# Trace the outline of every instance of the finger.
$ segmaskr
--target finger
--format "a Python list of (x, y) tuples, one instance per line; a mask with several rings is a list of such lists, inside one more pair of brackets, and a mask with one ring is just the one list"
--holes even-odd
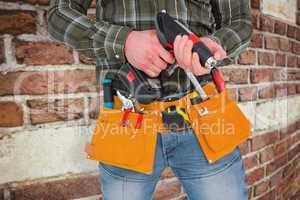
[(209, 73), (209, 70), (205, 68), (202, 67), (199, 61), (199, 57), (197, 53), (193, 53), (192, 58), (192, 72), (196, 75), (201, 75)]
[(220, 52), (217, 51), (214, 55), (214, 58), (217, 60), (221, 60), (222, 59), (221, 56)]
[(162, 71), (161, 69), (154, 64), (153, 64), (150, 66), (150, 70), (155, 73), (158, 74)]
[(159, 73), (153, 72), (152, 70), (148, 69), (147, 69), (144, 71), (148, 76), (153, 77), (157, 77)]
[(179, 44), (178, 48), (178, 52), (179, 58), (182, 62), (183, 60), (185, 46), (188, 40), (188, 38), (185, 34), (182, 38), (182, 39)]
[(153, 58), (152, 63), (161, 70), (163, 70), (167, 67), (167, 63), (158, 56), (157, 56)]
[(178, 52), (179, 49), (178, 49), (180, 41), (181, 41), (182, 37), (179, 35), (177, 35), (174, 42), (174, 47), (173, 51), (174, 49), (174, 54), (177, 61), (178, 63), (178, 57), (179, 53)]
[(184, 55), (184, 57), (183, 55), (184, 59), (183, 61), (184, 65), (188, 68), (191, 68), (192, 52), (193, 42), (190, 40), (188, 40), (185, 46), (184, 53), (183, 51)]
[(165, 49), (160, 45), (158, 48), (158, 53), (161, 58), (166, 62), (170, 64), (172, 64), (176, 61), (175, 60), (172, 54)]

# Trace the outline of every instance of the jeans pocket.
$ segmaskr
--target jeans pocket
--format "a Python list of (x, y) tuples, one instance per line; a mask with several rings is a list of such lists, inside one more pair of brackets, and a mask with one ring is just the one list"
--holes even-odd
[(141, 173), (131, 170), (129, 170), (119, 167), (103, 163), (104, 162), (98, 162), (98, 167), (100, 171), (101, 174), (102, 172), (111, 177), (125, 181), (125, 180), (128, 181), (138, 182), (153, 181), (155, 178), (155, 174), (151, 175), (146, 175), (148, 174)]
[(233, 151), (223, 157), (212, 164), (209, 165), (209, 168), (207, 172), (207, 176), (215, 175), (222, 172), (230, 167), (235, 163), (237, 162), (241, 162), (241, 153), (239, 147), (236, 147)]

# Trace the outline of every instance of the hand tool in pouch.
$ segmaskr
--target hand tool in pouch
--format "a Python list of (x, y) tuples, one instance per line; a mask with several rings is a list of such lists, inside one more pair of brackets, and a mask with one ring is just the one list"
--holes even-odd
[(122, 108), (123, 113), (120, 123), (121, 126), (126, 126), (128, 122), (128, 117), (130, 113), (130, 112), (134, 112), (135, 110), (133, 101), (129, 98), (127, 98), (124, 96), (118, 91), (117, 90), (117, 95), (121, 102), (122, 102), (122, 106), (121, 110)]
[(113, 94), (112, 87), (112, 80), (110, 79), (105, 79), (102, 81), (104, 96), (104, 107), (107, 108), (111, 109), (114, 108)]
[(168, 107), (163, 111), (161, 112), (164, 125), (167, 128), (174, 131), (179, 128), (185, 128), (189, 127), (190, 123), (190, 121), (189, 117), (184, 108), (180, 108), (174, 105)]

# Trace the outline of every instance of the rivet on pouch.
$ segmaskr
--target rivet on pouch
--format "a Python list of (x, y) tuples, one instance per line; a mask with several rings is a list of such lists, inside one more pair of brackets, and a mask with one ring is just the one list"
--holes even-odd
[(203, 116), (208, 114), (208, 111), (206, 107), (203, 107), (199, 109), (198, 112), (200, 116)]

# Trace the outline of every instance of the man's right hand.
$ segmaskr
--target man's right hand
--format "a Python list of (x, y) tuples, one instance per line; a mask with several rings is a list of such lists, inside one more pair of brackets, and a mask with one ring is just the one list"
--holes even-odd
[(175, 61), (173, 55), (166, 50), (164, 48), (160, 43), (155, 30), (146, 30), (144, 31), (134, 31), (130, 32), (126, 39), (125, 46), (125, 55), (129, 63), (138, 69), (144, 72), (151, 77), (157, 77), (162, 70), (166, 68), (168, 64), (173, 64)]

